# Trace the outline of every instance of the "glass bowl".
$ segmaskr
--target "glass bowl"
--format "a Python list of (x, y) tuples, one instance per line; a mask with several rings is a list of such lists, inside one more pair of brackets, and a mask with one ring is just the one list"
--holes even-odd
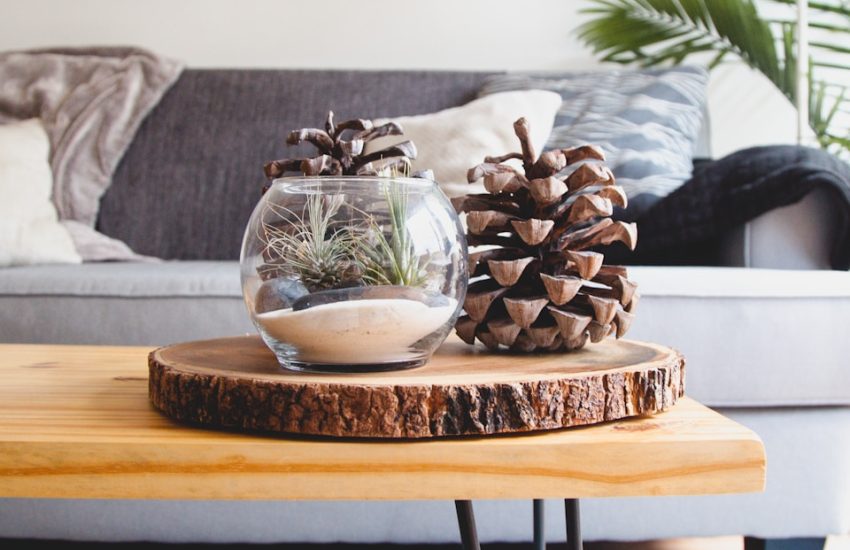
[(243, 295), (250, 315), (261, 336), (283, 367), (296, 370), (326, 372), (357, 372), (401, 369), (423, 365), (451, 331), (462, 307), (467, 285), (466, 242), (457, 214), (435, 183), (428, 180), (402, 177), (321, 177), (282, 178), (275, 180), (255, 208), (246, 229), (240, 258)]

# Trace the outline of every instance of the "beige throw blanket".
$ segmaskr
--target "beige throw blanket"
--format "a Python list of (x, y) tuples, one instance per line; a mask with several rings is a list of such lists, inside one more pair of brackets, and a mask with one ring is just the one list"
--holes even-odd
[(37, 117), (41, 119), (51, 141), (51, 162), (54, 178), (53, 199), (61, 220), (69, 231), (81, 256), (87, 261), (139, 259), (125, 244), (94, 231), (100, 198), (109, 186), (114, 171), (142, 121), (180, 75), (182, 64), (139, 49), (127, 48), (86, 48), (0, 53), (0, 123)]

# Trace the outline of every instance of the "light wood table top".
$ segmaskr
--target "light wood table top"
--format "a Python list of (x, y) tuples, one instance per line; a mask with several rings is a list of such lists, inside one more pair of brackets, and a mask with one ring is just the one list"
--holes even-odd
[(175, 499), (255, 499), (259, 500), (561, 498), (754, 492), (764, 489), (765, 457), (763, 445), (755, 433), (686, 397), (661, 415), (533, 434), (398, 442), (304, 438), (221, 432), (178, 424), (155, 411), (148, 401), (147, 358), (150, 348), (134, 347), (0, 345), (0, 497)]

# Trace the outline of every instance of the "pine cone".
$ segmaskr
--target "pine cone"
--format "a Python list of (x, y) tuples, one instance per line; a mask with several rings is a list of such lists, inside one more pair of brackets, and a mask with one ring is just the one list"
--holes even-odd
[(407, 141), (367, 154), (363, 153), (367, 142), (377, 138), (392, 135), (402, 135), (402, 129), (398, 124), (391, 122), (375, 127), (370, 120), (354, 119), (335, 124), (333, 112), (329, 110), (324, 130), (316, 128), (307, 128), (291, 131), (286, 140), (287, 145), (296, 145), (307, 141), (317, 148), (320, 154), (314, 158), (285, 159), (268, 162), (264, 167), (265, 176), (271, 180), (282, 176), (288, 172), (299, 172), (306, 176), (377, 175), (379, 171), (394, 169), (403, 174), (409, 171), (411, 159), (416, 157), (417, 152), (413, 142)]
[[(467, 212), (469, 246), (488, 245), (488, 249), (471, 253), (469, 259), (469, 277), (484, 277), (470, 284), (464, 306), (466, 315), (457, 320), (456, 333), (470, 345), (477, 339), (490, 349), (508, 348), (521, 351), (564, 351), (582, 348), (589, 340), (597, 343), (613, 332), (618, 339), (629, 329), (637, 303), (636, 284), (629, 280), (625, 267), (603, 265), (603, 254), (588, 249), (619, 241), (634, 250), (637, 237), (636, 225), (610, 220), (614, 206), (626, 207), (627, 198), (621, 187), (616, 186), (613, 174), (605, 165), (602, 151), (590, 145), (544, 152), (538, 158), (530, 142), (528, 123), (523, 117), (513, 124), (523, 152), (485, 158), (483, 163), (469, 170), (468, 179), (471, 184), (483, 177), (487, 193), (470, 195), (452, 200), (458, 212)], [(524, 167), (520, 170), (503, 163), (511, 159), (519, 159)]]

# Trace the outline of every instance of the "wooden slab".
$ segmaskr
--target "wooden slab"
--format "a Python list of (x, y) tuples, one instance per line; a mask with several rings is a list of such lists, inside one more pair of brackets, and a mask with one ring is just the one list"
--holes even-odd
[(0, 345), (0, 497), (175, 499), (389, 499), (448, 499), (597, 497), (752, 492), (763, 489), (765, 466), (764, 448), (755, 433), (685, 397), (666, 413), (583, 428), (517, 435), (396, 441), (322, 439), (249, 434), (196, 428), (174, 422), (152, 408), (147, 395), (147, 356), (151, 348), (72, 346)]
[(577, 426), (660, 412), (672, 406), (684, 391), (684, 359), (673, 349), (653, 344), (611, 339), (570, 354), (515, 355), (486, 353), (461, 343), (455, 336), (446, 342), (424, 368), (386, 373), (346, 374), (307, 374), (284, 371), (258, 337), (239, 337), (178, 344), (156, 350), (150, 357), (150, 399), (155, 406), (169, 416), (180, 421), (228, 428), (342, 437), (409, 438), (525, 432)]

